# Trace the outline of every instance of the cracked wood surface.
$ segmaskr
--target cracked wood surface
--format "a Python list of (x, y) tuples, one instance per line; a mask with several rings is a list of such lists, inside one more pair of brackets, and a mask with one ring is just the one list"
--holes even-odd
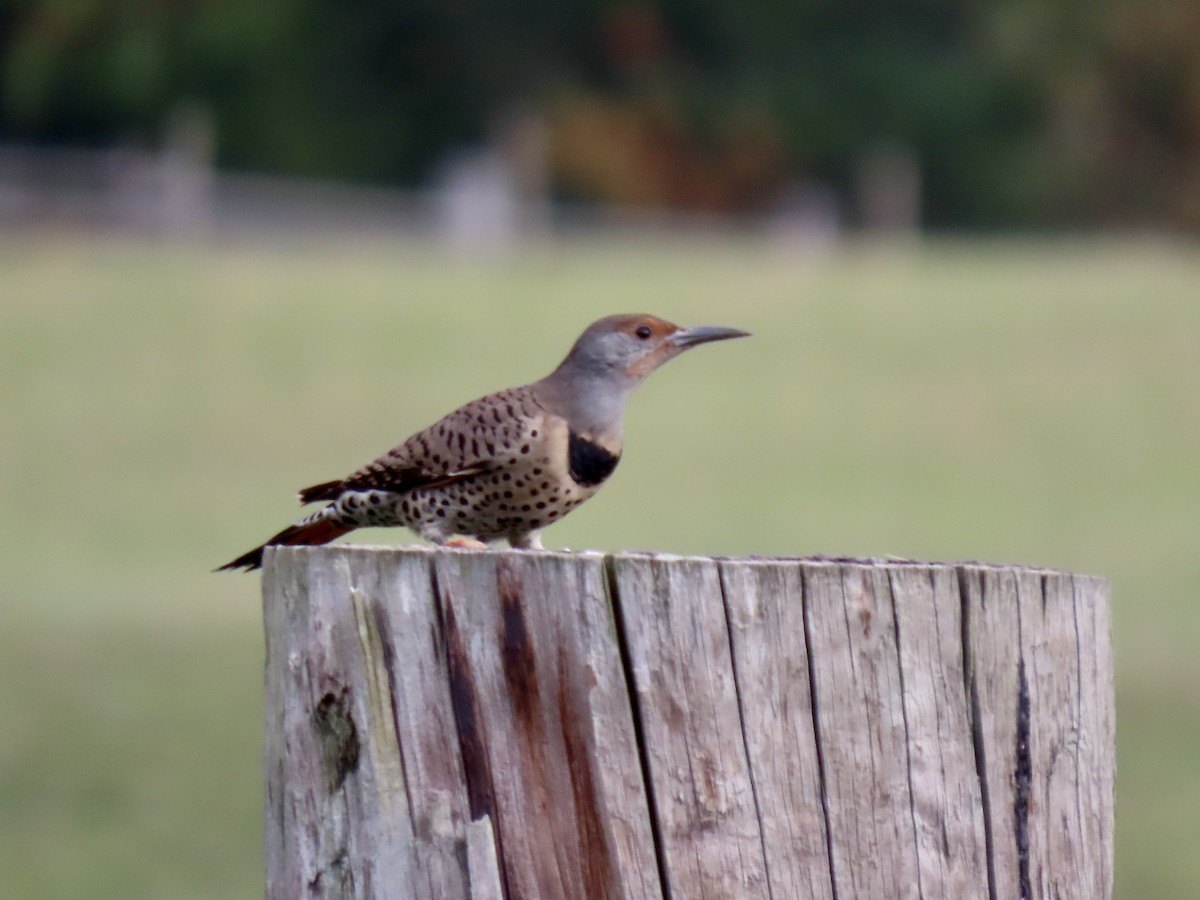
[(267, 809), (265, 851), (268, 898), (432, 898), (486, 900), (629, 898), (1109, 898), (1112, 880), (1114, 729), (1108, 588), (1101, 579), (1018, 567), (845, 560), (720, 560), (659, 555), (325, 547), (271, 549), (265, 567)]

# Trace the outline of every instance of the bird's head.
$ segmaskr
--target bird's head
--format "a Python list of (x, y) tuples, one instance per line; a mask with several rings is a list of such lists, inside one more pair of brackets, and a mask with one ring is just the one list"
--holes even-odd
[(595, 376), (634, 386), (663, 364), (690, 348), (704, 343), (746, 336), (748, 332), (726, 327), (700, 326), (685, 328), (653, 316), (642, 314), (608, 316), (590, 325), (578, 339), (560, 368), (582, 375)]

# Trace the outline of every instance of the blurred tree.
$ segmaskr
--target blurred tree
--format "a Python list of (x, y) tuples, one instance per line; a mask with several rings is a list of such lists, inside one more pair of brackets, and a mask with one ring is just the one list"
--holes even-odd
[(217, 159), (223, 165), (293, 174), (413, 184), (427, 179), (452, 148), (485, 140), (494, 121), (515, 106), (542, 108), (550, 126), (554, 185), (563, 195), (696, 210), (763, 210), (796, 177), (825, 182), (849, 196), (862, 161), (882, 147), (903, 148), (920, 172), (926, 224), (941, 227), (1157, 222), (1200, 227), (1200, 5), (1193, 0), (897, 0), (886, 5), (855, 0), (509, 0), (340, 0), (185, 0), (10, 0), (0, 8), (0, 139), (86, 143), (155, 142), (169, 111), (182, 102), (206, 106), (217, 125)]

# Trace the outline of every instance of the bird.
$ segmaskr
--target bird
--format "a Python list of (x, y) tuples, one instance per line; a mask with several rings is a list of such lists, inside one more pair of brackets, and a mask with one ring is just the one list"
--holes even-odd
[(469, 402), (342, 479), (317, 484), (299, 491), (301, 504), (321, 502), (323, 506), (217, 570), (260, 569), (266, 546), (326, 544), (360, 527), (403, 525), (436, 545), (475, 549), (504, 538), (513, 549), (542, 549), (540, 530), (558, 521), (596, 493), (614, 471), (622, 455), (624, 413), (632, 391), (662, 364), (701, 344), (749, 336), (748, 332), (733, 328), (709, 326), (682, 327), (648, 314), (624, 314), (605, 317), (587, 326), (558, 367), (541, 380), (493, 393)]

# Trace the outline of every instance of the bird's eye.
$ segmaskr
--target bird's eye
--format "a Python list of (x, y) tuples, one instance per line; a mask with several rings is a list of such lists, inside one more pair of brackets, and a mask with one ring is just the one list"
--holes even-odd
[(644, 324), (637, 327), (635, 333), (638, 338), (643, 340), (651, 338), (652, 333), (652, 329), (647, 325)]

